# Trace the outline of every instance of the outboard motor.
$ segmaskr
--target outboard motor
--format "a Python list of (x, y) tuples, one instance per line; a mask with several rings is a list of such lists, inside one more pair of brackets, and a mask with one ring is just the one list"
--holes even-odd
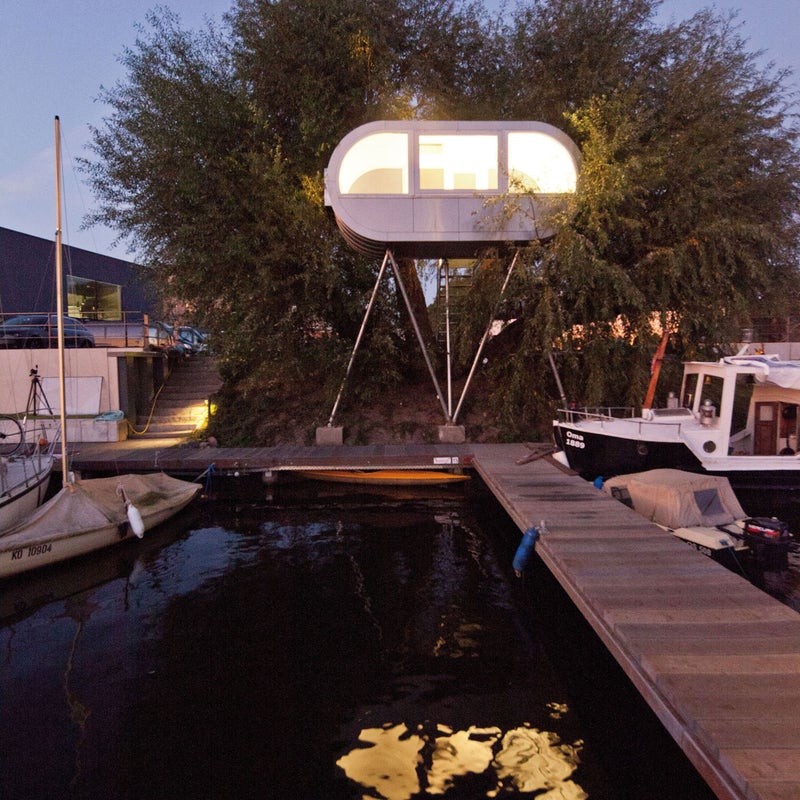
[(780, 571), (788, 569), (788, 553), (793, 541), (792, 535), (789, 531), (787, 523), (775, 518), (747, 518), (744, 522), (743, 536), (758, 567), (764, 571)]

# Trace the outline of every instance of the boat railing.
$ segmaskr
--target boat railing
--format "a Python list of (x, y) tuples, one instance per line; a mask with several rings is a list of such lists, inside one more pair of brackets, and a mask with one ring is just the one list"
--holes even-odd
[(687, 408), (648, 410), (649, 418), (643, 416), (641, 411), (633, 407), (576, 407), (557, 410), (557, 422), (568, 424), (579, 424), (583, 422), (599, 423), (601, 428), (608, 423), (613, 423), (623, 420), (636, 424), (639, 433), (644, 434), (648, 431), (658, 431), (659, 437), (667, 433), (680, 435), (683, 425), (690, 421), (694, 422), (695, 418), (691, 410)]
[(597, 407), (576, 407), (565, 409), (558, 409), (557, 413), (559, 421), (568, 422), (576, 422), (584, 420), (598, 421), (616, 419), (630, 419), (636, 417), (637, 411), (634, 407), (607, 407), (595, 406)]

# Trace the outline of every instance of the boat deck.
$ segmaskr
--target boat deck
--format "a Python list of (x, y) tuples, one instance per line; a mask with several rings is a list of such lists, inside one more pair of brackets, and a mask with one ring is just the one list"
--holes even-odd
[(796, 800), (800, 795), (800, 615), (642, 518), (622, 504), (547, 459), (533, 460), (535, 452), (522, 445), (445, 445), (236, 449), (196, 449), (165, 444), (82, 445), (72, 458), (75, 469), (118, 471), (163, 469), (185, 475), (203, 473), (211, 467), (222, 474), (307, 469), (389, 469), (474, 468), (522, 532), (546, 519), (548, 530), (537, 543), (536, 550), (662, 722), (716, 794), (724, 800)]

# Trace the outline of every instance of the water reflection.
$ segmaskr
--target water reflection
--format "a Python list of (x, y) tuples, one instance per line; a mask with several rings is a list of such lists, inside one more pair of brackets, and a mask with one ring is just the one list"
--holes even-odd
[(404, 723), (362, 730), (358, 738), (363, 745), (352, 750), (338, 760), (337, 764), (351, 780), (376, 793), (368, 796), (388, 800), (409, 800), (418, 794), (441, 795), (453, 788), (459, 778), (469, 775), (482, 775), (489, 782), (482, 795), (492, 799), (502, 791), (537, 792), (537, 797), (549, 800), (582, 800), (589, 795), (571, 778), (579, 763), (580, 741), (572, 745), (561, 743), (557, 734), (525, 725), (503, 732), (500, 728), (471, 726), (463, 730), (455, 730), (440, 723), (432, 733), (420, 725), (411, 732)]
[[(614, 694), (613, 713), (596, 714), (598, 685), (611, 697), (610, 680), (597, 681), (597, 658), (569, 658), (555, 670), (552, 653), (564, 652), (563, 642), (532, 625), (531, 601), (509, 574), (516, 536), (496, 537), (474, 505), (451, 499), (446, 502), (277, 507), (201, 506), (140, 542), (0, 586), (0, 758), (14, 769), (0, 770), (0, 798), (22, 800), (40, 797), (157, 800), (167, 797), (259, 799), (266, 797), (393, 800), (417, 795), (459, 798), (538, 796), (543, 797), (705, 797), (692, 774), (691, 791), (669, 796), (658, 786), (625, 795), (638, 764), (643, 775), (661, 767), (662, 728), (635, 739), (654, 742), (650, 760), (620, 747), (638, 713)], [(533, 606), (560, 637), (572, 627), (557, 604), (546, 610), (541, 596)], [(576, 696), (573, 686), (588, 687), (586, 698)]]

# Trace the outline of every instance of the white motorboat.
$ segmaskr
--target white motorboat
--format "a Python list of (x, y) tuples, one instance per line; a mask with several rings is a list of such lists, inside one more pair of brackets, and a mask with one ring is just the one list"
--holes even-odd
[(53, 451), (56, 429), (55, 422), (39, 419), (42, 403), (52, 413), (42, 392), (37, 370), (33, 369), (31, 373), (31, 387), (24, 416), (20, 420), (16, 416), (0, 415), (0, 535), (33, 512), (45, 500), (54, 463)]
[(33, 512), (44, 500), (48, 487), (53, 464), (53, 454), (41, 451), (37, 446), (34, 453), (30, 455), (23, 454), (8, 456), (0, 456), (0, 535)]
[(783, 361), (772, 355), (739, 355), (712, 362), (686, 362), (680, 395), (671, 395), (666, 408), (635, 409), (591, 408), (560, 409), (553, 425), (559, 459), (588, 480), (658, 468), (672, 468), (728, 478), (740, 502), (754, 514), (781, 513), (800, 502), (800, 454), (798, 450), (798, 408), (800, 404), (800, 361)]

